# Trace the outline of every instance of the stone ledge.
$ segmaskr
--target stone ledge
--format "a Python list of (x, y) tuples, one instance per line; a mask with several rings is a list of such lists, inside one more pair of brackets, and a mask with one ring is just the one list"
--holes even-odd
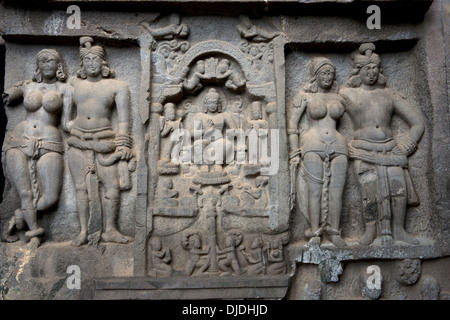
[[(348, 247), (336, 247), (330, 244), (314, 245), (308, 246), (305, 242), (292, 244), (289, 249), (289, 255), (293, 263), (313, 264), (319, 267), (321, 281), (324, 283), (335, 282), (339, 282), (339, 277), (343, 272), (344, 265), (342, 263), (354, 261), (373, 260), (392, 260), (415, 259), (433, 259), (445, 256), (445, 249), (442, 250), (442, 244), (433, 242), (432, 239), (420, 238), (420, 245), (408, 245), (401, 242), (397, 242), (392, 245), (380, 245), (377, 238), (373, 245), (366, 246), (360, 245), (356, 242), (347, 242)], [(295, 269), (301, 269), (300, 264), (292, 268)]]
[(94, 280), (95, 286), (94, 299), (200, 299), (207, 297), (210, 299), (280, 299), (285, 297), (288, 288), (290, 276), (272, 276), (239, 278), (233, 277), (214, 278), (208, 277), (202, 277), (180, 278), (175, 277), (167, 278), (151, 278), (147, 277), (141, 278), (103, 278)]
[(289, 249), (291, 258), (297, 262), (308, 263), (316, 263), (320, 262), (314, 257), (318, 254), (333, 257), (339, 261), (351, 261), (377, 259), (387, 260), (404, 259), (430, 259), (439, 258), (445, 255), (438, 243), (430, 239), (420, 238), (421, 244), (417, 245), (408, 245), (400, 242), (390, 245), (381, 246), (376, 243), (368, 246), (359, 245), (357, 242), (349, 242), (347, 247), (336, 247), (330, 244), (324, 244), (319, 247), (308, 247), (305, 242), (292, 244)]

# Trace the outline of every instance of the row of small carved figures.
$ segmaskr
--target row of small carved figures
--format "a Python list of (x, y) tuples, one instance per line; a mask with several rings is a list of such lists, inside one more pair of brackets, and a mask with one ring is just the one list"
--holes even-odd
[[(223, 242), (222, 250), (218, 245), (215, 238), (208, 237), (209, 243), (204, 248), (202, 244), (202, 235), (200, 231), (196, 230), (191, 230), (185, 232), (182, 236), (181, 243), (184, 250), (189, 251), (189, 257), (186, 262), (185, 270), (179, 273), (188, 276), (207, 275), (234, 276), (246, 274), (247, 275), (281, 275), (286, 274), (288, 268), (283, 249), (289, 242), (287, 234), (278, 235), (275, 240), (269, 241), (259, 234), (254, 238), (249, 249), (242, 244), (243, 236), (241, 232), (237, 230), (231, 230), (226, 233)], [(171, 250), (163, 245), (159, 237), (154, 236), (149, 240), (151, 269), (148, 274), (158, 277), (170, 277), (173, 273)], [(246, 267), (242, 268), (244, 263)]]

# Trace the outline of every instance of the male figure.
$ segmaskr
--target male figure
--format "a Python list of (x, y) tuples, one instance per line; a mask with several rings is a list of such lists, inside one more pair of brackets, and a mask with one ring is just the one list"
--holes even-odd
[(247, 16), (239, 16), (239, 24), (235, 26), (241, 36), (249, 41), (260, 42), (268, 42), (282, 33), (278, 32), (271, 32), (267, 31), (260, 27), (255, 26)]
[[(72, 244), (78, 246), (88, 242), (88, 233), (101, 234), (101, 239), (106, 242), (127, 243), (132, 239), (124, 236), (117, 230), (116, 219), (120, 209), (120, 174), (118, 161), (129, 161), (132, 156), (132, 139), (129, 133), (129, 108), (130, 98), (128, 85), (124, 82), (110, 78), (114, 77), (114, 72), (108, 66), (103, 48), (99, 46), (92, 46), (93, 38), (83, 36), (80, 40), (80, 48), (81, 68), (71, 82), (74, 92), (74, 103), (76, 110), (75, 120), (67, 121), (68, 125), (66, 129), (70, 132), (71, 136), (67, 141), (69, 146), (68, 154), (69, 168), (73, 179), (75, 183), (77, 208), (81, 226), (81, 232)], [(114, 106), (116, 108), (118, 121), (117, 132), (113, 130), (111, 118)], [(97, 180), (102, 183), (104, 191), (103, 198), (98, 200), (98, 187)], [(102, 234), (101, 217), (101, 211), (104, 212), (106, 225)], [(103, 200), (103, 206), (93, 210), (97, 202)], [(89, 230), (92, 223), (91, 220), (97, 220), (97, 226), (93, 226), (93, 230)]]
[(149, 243), (151, 250), (151, 256), (152, 270), (156, 277), (170, 277), (172, 274), (172, 268), (170, 264), (172, 260), (171, 253), (169, 248), (163, 248), (160, 238), (154, 237), (149, 241)]
[[(269, 125), (267, 121), (263, 119), (262, 102), (260, 101), (254, 101), (251, 105), (251, 119), (249, 122), (250, 130), (254, 130), (255, 137), (258, 136), (257, 150), (258, 154), (258, 159), (259, 163), (270, 163), (270, 159), (268, 157), (268, 137)], [(248, 145), (248, 149), (250, 153), (253, 147), (251, 142), (249, 138)], [(252, 159), (253, 161), (257, 159)]]
[[(221, 98), (218, 91), (214, 88), (210, 88), (204, 96), (203, 107), (203, 113), (194, 113), (187, 121), (186, 127), (189, 131), (193, 140), (194, 160), (194, 164), (202, 164), (201, 171), (206, 172), (222, 172), (223, 166), (230, 163), (234, 158), (233, 142), (228, 139), (227, 133), (227, 129), (235, 130), (237, 127), (234, 121), (232, 114), (226, 111), (222, 113), (223, 107)], [(198, 134), (200, 131), (201, 135)]]
[[(346, 102), (346, 110), (352, 120), (354, 128), (354, 136), (349, 145), (349, 157), (354, 160), (355, 171), (361, 194), (363, 210), (366, 227), (365, 233), (359, 241), (362, 244), (367, 245), (373, 242), (377, 234), (377, 221), (382, 244), (389, 244), (396, 240), (418, 245), (419, 241), (407, 233), (404, 228), (404, 224), (408, 202), (412, 203), (415, 196), (407, 168), (408, 156), (414, 152), (424, 131), (424, 123), (421, 116), (398, 92), (385, 87), (385, 79), (381, 72), (381, 61), (378, 55), (373, 52), (375, 48), (374, 44), (368, 43), (360, 46), (358, 55), (354, 56), (352, 75), (348, 81), (346, 88), (341, 89), (339, 93), (343, 96)], [(390, 124), (394, 114), (400, 116), (410, 127), (409, 132), (395, 142)]]
[(201, 233), (197, 231), (192, 231), (194, 232), (189, 232), (184, 235), (182, 243), (183, 248), (190, 251), (189, 255), (189, 259), (186, 266), (186, 275), (191, 276), (198, 267), (197, 273), (201, 274), (209, 268), (210, 262), (208, 255), (210, 251), (210, 247), (208, 245), (204, 250), (202, 247)]
[[(161, 116), (160, 121), (160, 130), (162, 138), (167, 138), (162, 148), (161, 157), (164, 162), (170, 162), (172, 158), (172, 151), (177, 145), (181, 144), (180, 141), (176, 141), (175, 139), (172, 139), (171, 134), (181, 129), (181, 119), (177, 120), (177, 116), (174, 103), (166, 103), (164, 106), (164, 116)], [(179, 154), (178, 149), (175, 154)]]

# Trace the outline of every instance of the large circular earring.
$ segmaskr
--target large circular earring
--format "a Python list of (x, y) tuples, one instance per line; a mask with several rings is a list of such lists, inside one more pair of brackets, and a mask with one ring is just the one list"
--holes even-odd
[(42, 76), (40, 72), (40, 71), (39, 67), (36, 71), (35, 76), (34, 74), (34, 78), (38, 83), (42, 82)]
[(66, 74), (64, 72), (63, 67), (61, 63), (60, 64), (59, 62), (58, 67), (56, 74), (57, 79), (61, 81), (66, 79)]
[(101, 68), (101, 72), (103, 77), (106, 78), (109, 76), (110, 72), (109, 66), (108, 68), (106, 65), (103, 65)]
[(77, 76), (82, 79), (86, 79), (87, 77), (87, 75), (84, 69), (81, 69), (77, 71)]

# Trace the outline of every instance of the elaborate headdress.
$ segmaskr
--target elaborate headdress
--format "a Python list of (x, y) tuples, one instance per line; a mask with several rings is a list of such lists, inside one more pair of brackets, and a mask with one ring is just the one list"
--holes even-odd
[(381, 60), (378, 54), (374, 53), (374, 51), (376, 48), (373, 43), (362, 43), (359, 48), (359, 54), (357, 54), (352, 58), (353, 62), (353, 68), (350, 77), (347, 82), (347, 86), (354, 87), (359, 87), (361, 84), (361, 80), (359, 75), (360, 69), (369, 64), (375, 64), (380, 68), (380, 72), (378, 78), (377, 84), (381, 85), (385, 85), (386, 81), (385, 77), (382, 74), (381, 64)]
[[(323, 57), (316, 57), (310, 60), (309, 81), (305, 85), (303, 88), (303, 91), (312, 93), (316, 93), (318, 90), (317, 78), (317, 74), (320, 69), (321, 68), (326, 65), (328, 65), (333, 68), (333, 69), (336, 73), (336, 68), (332, 61), (330, 59)], [(337, 83), (334, 79), (332, 89), (333, 92), (337, 92), (338, 88), (337, 87)]]
[(103, 62), (102, 69), (102, 75), (105, 79), (109, 77), (112, 78), (116, 75), (115, 74), (114, 70), (110, 69), (106, 60), (106, 54), (104, 50), (101, 46), (96, 45), (92, 45), (94, 41), (91, 37), (80, 37), (80, 51), (81, 69), (77, 71), (77, 76), (84, 79), (87, 77), (83, 67), (83, 60), (87, 55), (91, 53), (101, 58)]
[(353, 58), (353, 67), (356, 68), (361, 68), (366, 65), (373, 63), (379, 66), (381, 66), (381, 60), (378, 54), (374, 53), (374, 51), (376, 48), (374, 44), (372, 43), (363, 43), (359, 48), (359, 50), (360, 54), (355, 55)]
[(316, 77), (317, 73), (321, 67), (325, 66), (323, 65), (328, 65), (332, 67), (334, 71), (336, 68), (331, 60), (327, 58), (323, 57), (316, 57), (312, 59), (310, 67), (310, 76), (312, 77)]
[(103, 48), (102, 47), (97, 45), (93, 46), (92, 44), (94, 40), (90, 37), (81, 37), (80, 40), (80, 59), (82, 60), (90, 53), (94, 54), (98, 56), (103, 60), (106, 60), (106, 56)]

